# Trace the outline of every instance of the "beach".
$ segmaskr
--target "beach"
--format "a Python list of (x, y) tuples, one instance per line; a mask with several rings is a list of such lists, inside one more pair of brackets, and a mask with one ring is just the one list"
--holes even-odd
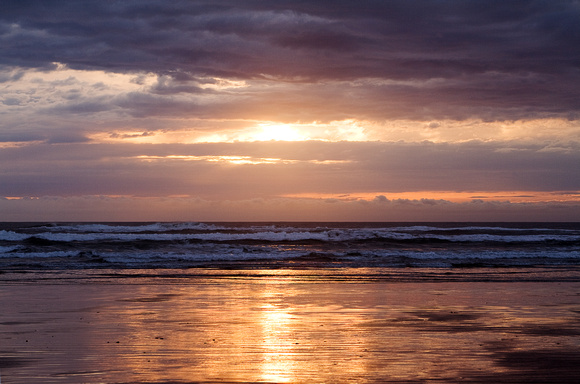
[(456, 382), (507, 383), (575, 383), (580, 375), (580, 282), (547, 280), (527, 281), (409, 281), (375, 277), (357, 280), (355, 271), (341, 272), (342, 278), (331, 270), (257, 269), (243, 272), (223, 270), (164, 275), (147, 272), (87, 274), (76, 271), (0, 274), (0, 374), (2, 383), (235, 383), (247, 382), (280, 383), (452, 383)]
[(154, 384), (267, 383), (329, 384), (580, 383), (580, 0), (520, 1), (418, 1), (76, 0), (0, 0), (0, 384)]
[(108, 383), (462, 383), (576, 383), (580, 373), (580, 225), (576, 223), (168, 223), (4, 223), (0, 230), (0, 383)]

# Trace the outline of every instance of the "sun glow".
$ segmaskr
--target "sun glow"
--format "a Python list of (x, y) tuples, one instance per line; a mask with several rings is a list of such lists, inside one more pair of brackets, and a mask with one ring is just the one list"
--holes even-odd
[(204, 156), (184, 155), (153, 156), (153, 155), (141, 155), (134, 158), (146, 161), (169, 160), (192, 161), (203, 161), (217, 163), (227, 163), (240, 165), (249, 164), (268, 164), (285, 163), (298, 162), (295, 160), (285, 160), (277, 158), (256, 158), (249, 156), (240, 156), (208, 155)]
[(344, 164), (350, 163), (350, 160), (303, 160), (276, 158), (272, 158), (245, 156), (223, 155), (204, 155), (200, 156), (192, 155), (167, 155), (163, 156), (151, 155), (138, 155), (130, 158), (148, 162), (159, 161), (201, 161), (211, 163), (219, 163), (241, 165), (272, 164), (296, 164), (298, 163), (319, 165)]
[[(233, 132), (227, 138), (222, 137), (223, 141), (239, 141), (243, 142), (260, 141), (307, 141), (311, 140), (324, 141), (365, 141), (370, 139), (367, 135), (363, 122), (350, 119), (347, 120), (334, 121), (327, 123), (314, 122), (308, 123), (294, 123), (290, 124), (273, 122), (261, 122), (252, 127), (245, 128), (237, 132)], [(215, 141), (210, 137), (200, 137), (199, 142), (204, 142)]]
[(308, 140), (309, 137), (295, 128), (290, 125), (284, 124), (268, 124), (259, 124), (261, 131), (259, 131), (253, 135), (255, 141), (301, 141)]
[[(118, 142), (144, 144), (163, 144), (178, 143), (183, 144), (229, 142), (301, 141), (325, 141), (329, 142), (342, 141), (367, 141), (376, 139), (366, 127), (372, 123), (349, 119), (324, 123), (320, 122), (300, 123), (283, 123), (272, 121), (257, 121), (241, 120), (233, 122), (228, 122), (219, 120), (207, 121), (191, 119), (191, 126), (187, 126), (187, 122), (181, 121), (179, 127), (168, 129), (140, 129), (135, 127), (119, 128), (104, 132), (96, 132), (86, 135), (92, 142), (113, 143)], [(163, 122), (169, 126), (175, 121), (167, 121)], [(220, 129), (220, 124), (224, 124), (228, 126)]]

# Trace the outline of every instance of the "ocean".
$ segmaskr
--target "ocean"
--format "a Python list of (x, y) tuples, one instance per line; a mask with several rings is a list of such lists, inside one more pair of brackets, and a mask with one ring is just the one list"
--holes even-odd
[[(3, 273), (22, 271), (134, 271), (145, 271), (149, 273), (192, 273), (209, 270), (226, 271), (273, 270), (288, 269), (313, 271), (317, 269), (366, 276), (402, 279), (444, 279), (448, 278), (487, 279), (538, 278), (538, 271), (549, 271), (554, 279), (576, 279), (580, 268), (580, 223), (282, 223), (227, 223), (164, 222), (156, 223), (0, 223), (0, 269)], [(524, 269), (529, 272), (525, 275), (515, 273)]]

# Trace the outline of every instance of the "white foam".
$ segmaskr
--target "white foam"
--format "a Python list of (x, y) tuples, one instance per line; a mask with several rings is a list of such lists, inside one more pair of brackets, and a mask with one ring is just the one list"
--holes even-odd
[(66, 257), (70, 257), (78, 255), (78, 251), (74, 252), (75, 251), (52, 251), (50, 252), (12, 252), (8, 254), (0, 254), (0, 257), (31, 258), (53, 258)]
[(434, 231), (441, 232), (464, 231), (482, 231), (505, 232), (530, 232), (547, 231), (570, 232), (577, 232), (572, 229), (537, 228), (508, 227), (494, 226), (460, 226), (446, 227), (424, 226), (400, 226), (398, 227), (387, 228), (393, 231), (402, 231), (425, 232)]
[(1, 230), (0, 233), (0, 240), (9, 241), (20, 241), (30, 237), (30, 235), (17, 233), (11, 231)]
[(180, 222), (176, 223), (153, 223), (133, 225), (101, 224), (85, 224), (61, 225), (40, 227), (52, 232), (60, 232), (64, 231), (71, 232), (87, 232), (110, 233), (129, 233), (152, 232), (181, 231), (179, 230), (219, 230), (225, 228), (216, 225), (192, 222)]
[(532, 235), (502, 235), (480, 234), (473, 234), (469, 235), (462, 235), (440, 236), (434, 235), (429, 237), (433, 238), (453, 241), (462, 242), (504, 242), (508, 243), (513, 242), (529, 242), (558, 241), (580, 241), (580, 237), (576, 236), (554, 235), (544, 235), (540, 234)]
[(0, 257), (5, 256), (11, 256), (7, 254), (17, 249), (19, 247), (13, 246), (0, 246)]
[[(211, 232), (203, 233), (142, 233), (146, 231), (128, 232), (117, 230), (104, 232), (99, 230), (92, 232), (81, 231), (69, 232), (46, 232), (35, 234), (34, 237), (55, 241), (128, 241), (151, 240), (163, 241), (186, 240), (225, 241), (253, 240), (270, 241), (298, 241), (313, 240), (338, 242), (343, 241), (381, 238), (400, 239), (412, 239), (416, 237), (410, 234), (387, 231), (369, 230), (330, 230), (317, 232), (309, 231), (286, 230), (267, 231)], [(22, 240), (31, 236), (20, 234), (12, 233), (5, 236), (7, 240)]]
[[(265, 241), (299, 241), (314, 240), (330, 242), (352, 241), (356, 240), (389, 239), (395, 240), (430, 239), (445, 240), (457, 242), (527, 242), (560, 241), (580, 241), (580, 236), (574, 235), (539, 234), (529, 235), (465, 234), (456, 235), (426, 234), (420, 236), (409, 233), (394, 231), (390, 229), (350, 229), (306, 230), (302, 228), (271, 228), (241, 228), (237, 231), (210, 228), (204, 225), (188, 225), (188, 228), (204, 229), (208, 232), (196, 233), (173, 233), (167, 232), (169, 226), (162, 224), (165, 230), (152, 232), (152, 228), (157, 228), (158, 223), (150, 226), (140, 226), (136, 229), (130, 226), (112, 226), (95, 224), (78, 227), (74, 226), (75, 231), (57, 231), (44, 232), (31, 235), (2, 230), (0, 234), (0, 240), (13, 241), (21, 241), (32, 236), (54, 241), (132, 241), (147, 240), (168, 241), (183, 240), (228, 241), (252, 240)], [(178, 224), (179, 230), (184, 227)]]

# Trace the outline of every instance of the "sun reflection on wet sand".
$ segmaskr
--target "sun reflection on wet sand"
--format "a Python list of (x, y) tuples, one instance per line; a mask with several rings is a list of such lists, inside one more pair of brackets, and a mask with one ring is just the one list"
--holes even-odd
[(263, 362), (261, 366), (261, 380), (268, 382), (291, 382), (293, 374), (297, 368), (295, 362), (290, 359), (294, 351), (294, 346), (289, 339), (288, 331), (292, 317), (287, 311), (270, 304), (263, 306), (261, 313), (262, 314), (263, 342)]
[(580, 283), (396, 283), (308, 278), (285, 270), (284, 275), (254, 273), (250, 276), (208, 277), (171, 281), (147, 278), (77, 284), (0, 284), (0, 366), (5, 383), (104, 383), (153, 382), (259, 382), (272, 383), (351, 382), (367, 383), (388, 382), (543, 382), (573, 382), (580, 370), (580, 326), (578, 322)]

